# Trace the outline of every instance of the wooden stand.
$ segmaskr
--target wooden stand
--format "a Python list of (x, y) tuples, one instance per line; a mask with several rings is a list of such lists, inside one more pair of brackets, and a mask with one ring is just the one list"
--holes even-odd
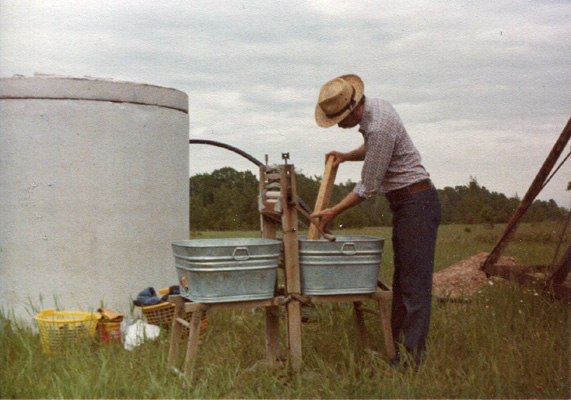
[[(364, 350), (369, 348), (369, 340), (366, 330), (363, 311), (380, 317), (381, 321), (381, 327), (383, 335), (385, 348), (390, 359), (396, 354), (390, 321), (390, 315), (388, 303), (392, 298), (392, 293), (388, 291), (378, 291), (374, 293), (362, 294), (328, 295), (319, 295), (301, 296), (299, 300), (304, 303), (319, 304), (341, 302), (353, 302), (354, 317), (361, 346)], [(364, 307), (362, 301), (374, 300), (378, 306), (378, 312)]]
[[(168, 301), (175, 304), (175, 308), (169, 349), (168, 362), (171, 367), (177, 371), (178, 352), (184, 326), (189, 329), (189, 337), (185, 355), (183, 374), (188, 375), (191, 369), (198, 348), (200, 320), (207, 311), (226, 309), (234, 309), (264, 307), (265, 311), (265, 329), (267, 361), (270, 366), (276, 366), (278, 357), (280, 332), (279, 333), (279, 307), (285, 303), (284, 297), (277, 296), (277, 282), (274, 292), (274, 298), (262, 300), (216, 303), (193, 303), (179, 296), (170, 296)], [(263, 238), (276, 239), (276, 225), (279, 220), (279, 203), (273, 200), (266, 204), (267, 214), (261, 213), (261, 232)], [(280, 175), (266, 176), (266, 167), (260, 167), (260, 204), (267, 202), (265, 195), (268, 184), (268, 179), (272, 181), (279, 181)], [(193, 312), (190, 324), (182, 317), (188, 312)], [(275, 193), (280, 193), (279, 188)]]
[[(205, 313), (209, 311), (227, 309), (234, 309), (264, 307), (269, 308), (278, 306), (283, 301), (283, 297), (276, 297), (271, 299), (235, 302), (213, 303), (198, 303), (190, 302), (180, 296), (169, 296), (169, 301), (175, 304), (175, 311), (174, 315), (169, 349), (168, 362), (171, 367), (178, 371), (176, 367), (178, 359), (178, 353), (183, 331), (183, 326), (189, 328), (189, 336), (184, 363), (184, 374), (188, 375), (192, 367), (194, 357), (198, 349), (200, 330), (200, 323)], [(272, 344), (279, 343), (279, 327), (272, 325), (266, 325), (266, 332), (278, 333), (277, 337), (272, 337)], [(190, 324), (183, 317), (187, 312), (193, 312)]]
[[(187, 376), (192, 367), (199, 343), (200, 323), (205, 312), (214, 310), (265, 307), (265, 329), (267, 360), (270, 366), (279, 365), (277, 360), (279, 349), (279, 307), (285, 305), (287, 314), (287, 341), (290, 365), (295, 368), (300, 367), (302, 360), (302, 332), (301, 309), (302, 303), (318, 304), (336, 302), (353, 302), (354, 315), (360, 341), (363, 348), (368, 348), (369, 342), (364, 321), (363, 311), (380, 316), (384, 341), (389, 358), (395, 354), (387, 302), (393, 297), (389, 291), (378, 291), (376, 293), (360, 294), (307, 296), (301, 294), (298, 237), (298, 199), (296, 191), (295, 171), (293, 165), (280, 165), (279, 171), (268, 171), (266, 167), (260, 167), (260, 200), (261, 232), (263, 238), (276, 239), (277, 224), (281, 223), (283, 235), (284, 261), (284, 296), (278, 296), (277, 283), (274, 298), (263, 300), (217, 303), (193, 303), (179, 296), (170, 296), (168, 300), (176, 305), (172, 328), (168, 359), (169, 365), (176, 370), (180, 341), (185, 326), (190, 330), (185, 356), (183, 373)], [(378, 312), (363, 307), (362, 301), (372, 301), (378, 304)], [(193, 312), (190, 324), (183, 317), (187, 312)], [(332, 172), (333, 178), (327, 180), (327, 185), (331, 186), (335, 176)], [(323, 201), (324, 207), (329, 200)]]

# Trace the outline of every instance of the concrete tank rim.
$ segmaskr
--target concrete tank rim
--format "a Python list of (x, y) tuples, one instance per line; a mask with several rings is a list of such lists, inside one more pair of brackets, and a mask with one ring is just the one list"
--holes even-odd
[(14, 77), (0, 77), (0, 100), (71, 100), (104, 101), (165, 107), (188, 113), (188, 94), (178, 89), (151, 84), (102, 78), (50, 76), (36, 76), (32, 77), (16, 76)]

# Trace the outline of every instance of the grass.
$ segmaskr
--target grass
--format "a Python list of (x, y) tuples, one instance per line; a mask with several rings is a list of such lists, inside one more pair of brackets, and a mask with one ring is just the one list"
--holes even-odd
[[(186, 384), (167, 368), (168, 335), (146, 343), (132, 351), (126, 351), (121, 346), (90, 342), (73, 349), (69, 354), (49, 356), (42, 353), (38, 336), (28, 324), (7, 320), (0, 316), (0, 397), (5, 398), (571, 398), (570, 339), (570, 306), (530, 289), (503, 283), (488, 286), (468, 303), (434, 303), (427, 359), (418, 371), (399, 372), (388, 367), (378, 319), (369, 314), (365, 316), (372, 348), (381, 355), (375, 356), (358, 349), (351, 304), (328, 304), (314, 307), (315, 319), (303, 325), (304, 362), (300, 370), (254, 368), (264, 356), (264, 319), (262, 310), (217, 311), (209, 314), (210, 322), (207, 333), (199, 349), (192, 375)], [(455, 225), (441, 227), (436, 259), (436, 270), (442, 269), (458, 261), (484, 251), (489, 252), (502, 232), (501, 227)], [(525, 265), (550, 263), (562, 226), (557, 224), (525, 225), (521, 227), (505, 253)], [(392, 272), (389, 228), (369, 228), (334, 233), (382, 236), (387, 239), (381, 277), (385, 283), (390, 283)], [(259, 236), (259, 232), (193, 232), (193, 238)], [(284, 318), (281, 319), (282, 352), (286, 354)]]

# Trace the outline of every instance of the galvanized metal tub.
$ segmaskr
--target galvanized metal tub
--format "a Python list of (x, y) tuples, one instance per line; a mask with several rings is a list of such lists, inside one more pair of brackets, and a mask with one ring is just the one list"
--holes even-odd
[(228, 239), (207, 239), (174, 241), (172, 245), (178, 277), (180, 282), (181, 296), (195, 302), (209, 303), (256, 300), (274, 297), (274, 289), (277, 277), (277, 270), (280, 252), (280, 242), (272, 239), (242, 238), (232, 238)]
[(346, 236), (337, 236), (336, 242), (330, 242), (324, 239), (316, 240), (307, 240), (305, 235), (298, 238), (299, 246), (299, 259), (301, 279), (301, 288), (302, 294), (313, 295), (321, 295), (371, 293), (376, 291), (378, 277), (385, 239), (370, 236), (348, 235)]

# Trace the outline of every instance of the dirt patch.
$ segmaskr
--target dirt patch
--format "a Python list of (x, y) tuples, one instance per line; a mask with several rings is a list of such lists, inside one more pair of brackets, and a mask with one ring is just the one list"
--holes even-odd
[[(433, 291), (435, 295), (444, 297), (459, 298), (470, 297), (486, 286), (501, 280), (499, 277), (491, 277), (488, 279), (486, 275), (480, 268), (490, 253), (481, 253), (461, 261), (433, 274)], [(511, 257), (500, 257), (497, 264), (506, 265), (516, 265), (515, 259)]]

